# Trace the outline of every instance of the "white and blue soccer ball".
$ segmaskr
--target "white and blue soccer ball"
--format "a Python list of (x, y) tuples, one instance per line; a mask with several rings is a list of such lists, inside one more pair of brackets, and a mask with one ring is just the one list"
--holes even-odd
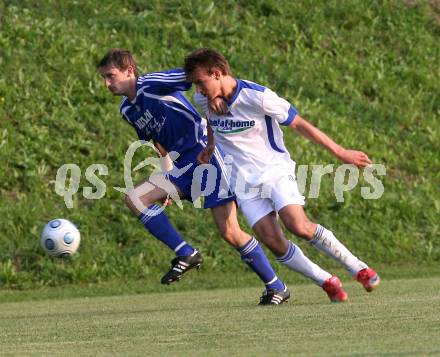
[(40, 241), (42, 249), (50, 255), (56, 257), (63, 257), (72, 255), (76, 253), (80, 244), (80, 232), (74, 224), (68, 220), (64, 219), (54, 219), (47, 223), (42, 232)]

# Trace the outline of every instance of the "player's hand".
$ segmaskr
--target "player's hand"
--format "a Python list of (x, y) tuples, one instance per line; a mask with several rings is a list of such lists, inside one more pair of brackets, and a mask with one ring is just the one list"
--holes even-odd
[(364, 152), (353, 150), (343, 150), (339, 157), (343, 162), (347, 164), (351, 164), (361, 168), (365, 167), (371, 164), (372, 164), (372, 162), (368, 156)]
[(219, 96), (209, 100), (209, 104), (208, 102), (210, 112), (220, 116), (226, 114), (228, 111), (228, 107), (226, 102), (224, 98)]
[(213, 154), (215, 149), (215, 145), (209, 145), (202, 149), (202, 151), (198, 154), (197, 159), (197, 161), (201, 164), (208, 164)]

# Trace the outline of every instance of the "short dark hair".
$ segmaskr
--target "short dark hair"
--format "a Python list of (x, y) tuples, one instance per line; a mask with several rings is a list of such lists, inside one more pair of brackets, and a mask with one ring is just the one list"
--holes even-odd
[(133, 56), (129, 50), (117, 48), (111, 48), (106, 54), (98, 63), (96, 68), (101, 68), (110, 65), (114, 66), (120, 70), (126, 70), (130, 66), (132, 66), (136, 77), (138, 76), (138, 71), (136, 62)]
[(200, 48), (185, 57), (184, 66), (184, 70), (186, 74), (188, 80), (190, 80), (195, 70), (200, 67), (204, 68), (209, 72), (207, 73), (212, 73), (213, 68), (217, 68), (220, 69), (223, 75), (232, 75), (229, 63), (221, 53), (213, 49), (207, 48)]

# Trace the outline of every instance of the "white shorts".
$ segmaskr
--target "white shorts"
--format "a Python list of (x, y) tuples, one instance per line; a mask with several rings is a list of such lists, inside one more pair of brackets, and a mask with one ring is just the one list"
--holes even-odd
[(260, 193), (251, 198), (241, 198), (237, 195), (237, 201), (238, 205), (250, 226), (252, 227), (262, 218), (274, 211), (279, 212), (284, 207), (290, 204), (294, 204), (303, 206), (305, 203), (305, 197), (300, 194), (294, 174), (286, 174), (277, 178), (271, 182), (265, 183), (259, 186)]

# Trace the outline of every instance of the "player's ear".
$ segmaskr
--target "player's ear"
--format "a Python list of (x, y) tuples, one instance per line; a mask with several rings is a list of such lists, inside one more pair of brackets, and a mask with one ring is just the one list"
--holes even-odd
[(127, 73), (130, 75), (134, 75), (134, 70), (133, 66), (129, 65), (127, 69)]
[(214, 78), (218, 80), (221, 77), (222, 73), (218, 68), (213, 68), (212, 70), (212, 74)]

